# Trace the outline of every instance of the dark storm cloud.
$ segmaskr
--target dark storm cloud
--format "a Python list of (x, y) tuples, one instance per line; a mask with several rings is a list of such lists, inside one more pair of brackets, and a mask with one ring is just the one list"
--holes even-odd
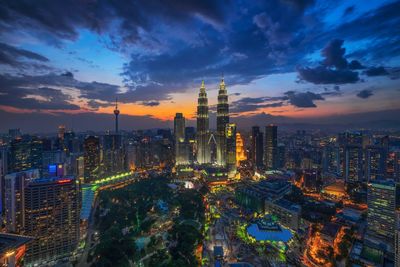
[(389, 75), (389, 73), (384, 67), (380, 66), (381, 67), (372, 67), (368, 69), (363, 73), (367, 75), (368, 76), (384, 76)]
[(385, 59), (391, 59), (394, 55), (398, 55), (400, 52), (400, 27), (397, 26), (400, 24), (400, 18), (398, 10), (400, 10), (400, 1), (394, 1), (377, 8), (370, 11), (356, 18), (338, 26), (331, 34), (350, 41), (367, 40), (371, 41), (366, 47), (351, 54), (351, 56), (358, 58), (368, 58), (372, 61), (382, 62)]
[(3, 1), (0, 7), (0, 18), (3, 30), (8, 31), (11, 29), (29, 29), (43, 35), (43, 33), (51, 33), (47, 41), (51, 44), (56, 45), (60, 45), (63, 39), (76, 40), (78, 36), (78, 28), (83, 28), (91, 30), (101, 34), (115, 30), (111, 35), (112, 42), (119, 42), (115, 45), (126, 45), (125, 42), (132, 43), (140, 39), (139, 33), (139, 28), (147, 30), (154, 26), (152, 20), (156, 20), (160, 19), (176, 22), (188, 21), (193, 16), (198, 15), (216, 23), (221, 23), (224, 17), (224, 9), (229, 5), (228, 1), (222, 2), (209, 0), (201, 1), (188, 0), (162, 1), (140, 1), (135, 0), (119, 1), (110, 1), (106, 0), (92, 1), (67, 0), (61, 1), (45, 0), (43, 1)]
[(357, 60), (352, 60), (348, 65), (349, 69), (355, 70), (364, 69), (365, 67)]
[(4, 90), (4, 87), (1, 87), (0, 92), (0, 105), (8, 106), (20, 109), (55, 110), (78, 110), (81, 108), (76, 105), (68, 102), (72, 100), (70, 96), (63, 93), (59, 90), (51, 88), (46, 87), (42, 87), (34, 89), (30, 89), (15, 87), (11, 90)]
[(300, 79), (309, 82), (316, 84), (340, 84), (355, 83), (360, 80), (359, 75), (357, 71), (353, 71), (352, 69), (357, 69), (362, 67), (360, 62), (353, 60), (350, 67), (347, 60), (345, 56), (346, 49), (342, 47), (344, 42), (343, 40), (336, 39), (331, 41), (321, 50), (321, 54), (324, 59), (322, 61), (320, 66), (314, 67), (298, 67), (297, 69)]
[(297, 69), (299, 75), (301, 79), (315, 84), (340, 84), (355, 83), (360, 80), (358, 72), (353, 71), (349, 70), (341, 70), (331, 69), (323, 66), (319, 66), (314, 68), (304, 68), (300, 67)]
[(302, 108), (313, 108), (317, 107), (315, 103), (313, 102), (316, 100), (325, 100), (323, 96), (320, 94), (315, 93), (307, 91), (308, 92), (299, 92), (289, 91), (284, 94), (288, 97), (290, 103), (294, 106)]
[(369, 89), (364, 89), (357, 93), (357, 97), (364, 99), (366, 99), (374, 95), (373, 91)]
[(322, 63), (324, 65), (328, 67), (334, 67), (337, 69), (343, 69), (347, 68), (348, 64), (347, 60), (344, 57), (346, 49), (342, 46), (344, 41), (343, 40), (335, 39), (336, 40), (332, 40), (321, 52), (321, 55), (325, 58)]
[(346, 16), (347, 16), (353, 13), (355, 9), (355, 8), (354, 6), (351, 6), (347, 7), (343, 13), (343, 17)]
[[(87, 98), (94, 101), (89, 103), (89, 106), (94, 107), (105, 106), (104, 101), (112, 105), (115, 98), (119, 93), (119, 86), (104, 83), (92, 82), (83, 82), (75, 80), (71, 72), (67, 72), (60, 75), (54, 74), (55, 73), (45, 75), (35, 76), (28, 75), (16, 76), (6, 74), (0, 75), (0, 87), (3, 94), (16, 98), (23, 98), (27, 95), (37, 96), (47, 98), (55, 103), (60, 103), (59, 109), (77, 109), (77, 105), (68, 105), (62, 101), (72, 100), (72, 97), (63, 93), (61, 89), (73, 89), (78, 91), (81, 97)], [(16, 102), (15, 107), (24, 108), (38, 108), (32, 104), (24, 107), (19, 100), (14, 100), (9, 102), (12, 103)], [(38, 104), (42, 103), (49, 109), (49, 103), (33, 100), (29, 100)], [(43, 93), (44, 91), (43, 86), (54, 89), (49, 90), (49, 95)], [(57, 109), (57, 105), (53, 105), (51, 109)], [(4, 106), (6, 103), (4, 99)], [(23, 101), (29, 101), (27, 100), (20, 100)], [(59, 99), (61, 102), (57, 102)]]
[(342, 92), (338, 91), (326, 91), (322, 93), (316, 93), (308, 91), (304, 92), (286, 91), (282, 96), (268, 97), (270, 96), (254, 98), (246, 97), (232, 102), (230, 106), (230, 111), (236, 113), (245, 112), (256, 111), (263, 108), (269, 108), (280, 107), (290, 105), (301, 108), (312, 108), (317, 107), (314, 101), (318, 100), (322, 101), (326, 99), (323, 97), (334, 96), (340, 96)]
[[(26, 76), (22, 77), (24, 86), (31, 85), (37, 87), (41, 85), (70, 87), (78, 90), (81, 96), (90, 100), (89, 105), (94, 108), (111, 104), (117, 94), (120, 101), (126, 103), (136, 102), (145, 103), (170, 99), (173, 92), (181, 92), (200, 85), (200, 79), (205, 78), (211, 83), (217, 82), (223, 72), (229, 86), (245, 84), (269, 74), (291, 72), (299, 62), (305, 64), (304, 57), (327, 44), (321, 53), (324, 59), (318, 66), (302, 67), (297, 68), (300, 79), (316, 84), (338, 84), (355, 83), (360, 80), (357, 70), (365, 68), (359, 61), (350, 59), (356, 58), (369, 65), (365, 60), (365, 54), (375, 59), (379, 53), (385, 53), (381, 58), (394, 55), (395, 49), (399, 49), (399, 30), (398, 3), (391, 3), (353, 19), (353, 12), (349, 10), (344, 28), (338, 20), (335, 25), (329, 27), (329, 35), (323, 19), (324, 14), (311, 0), (277, 0), (242, 3), (238, 2), (205, 0), (143, 1), (136, 0), (118, 1), (99, 0), (95, 1), (68, 0), (64, 1), (43, 0), (45, 1), (4, 1), (0, 7), (0, 33), (19, 32), (32, 35), (53, 45), (61, 46), (65, 40), (77, 40), (81, 30), (87, 30), (97, 33), (102, 42), (108, 47), (124, 52), (130, 59), (123, 67), (122, 75), (127, 91), (121, 94), (119, 86), (96, 82), (79, 82), (71, 75), (61, 75)], [(373, 40), (371, 49), (346, 56), (342, 40), (357, 41), (366, 39)], [(310, 102), (303, 101), (310, 106)]]
[(5, 64), (13, 66), (17, 66), (21, 64), (21, 58), (26, 59), (40, 61), (44, 62), (48, 62), (49, 60), (45, 57), (39, 54), (23, 49), (18, 48), (8, 45), (4, 43), (0, 43), (0, 64)]
[(154, 107), (155, 106), (159, 106), (160, 104), (160, 102), (158, 101), (142, 101), (140, 104), (144, 106)]

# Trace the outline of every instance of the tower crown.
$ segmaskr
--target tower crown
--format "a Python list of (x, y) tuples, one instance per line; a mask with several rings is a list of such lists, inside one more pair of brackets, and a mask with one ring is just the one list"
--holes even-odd
[(118, 103), (116, 98), (115, 108), (114, 113), (115, 115), (119, 115), (120, 113), (120, 111), (118, 109)]

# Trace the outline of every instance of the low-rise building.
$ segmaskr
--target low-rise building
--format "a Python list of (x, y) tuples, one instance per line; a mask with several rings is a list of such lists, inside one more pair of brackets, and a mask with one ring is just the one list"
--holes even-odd
[(280, 223), (285, 226), (293, 230), (298, 230), (301, 225), (301, 207), (287, 200), (283, 199), (280, 199), (275, 201), (265, 201), (265, 207), (266, 211), (278, 217)]
[(20, 235), (0, 233), (0, 266), (8, 267), (21, 266), (25, 255), (26, 248), (26, 244), (32, 241), (34, 239), (29, 237)]

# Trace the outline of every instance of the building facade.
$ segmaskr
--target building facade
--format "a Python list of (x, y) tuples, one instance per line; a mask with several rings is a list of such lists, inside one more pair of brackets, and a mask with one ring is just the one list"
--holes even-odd
[(277, 126), (275, 125), (269, 125), (265, 127), (265, 141), (264, 160), (266, 168), (271, 169), (276, 169), (277, 167)]
[(208, 100), (205, 86), (203, 80), (202, 82), (198, 99), (197, 114), (197, 162), (200, 164), (206, 164), (211, 162), (210, 154), (210, 148), (208, 144), (209, 139), (210, 135), (209, 128)]
[(217, 146), (217, 153), (216, 157), (218, 165), (222, 166), (226, 166), (227, 160), (226, 132), (226, 127), (229, 123), (229, 111), (228, 96), (224, 80), (223, 78), (219, 86), (218, 98), (217, 111), (217, 132), (216, 136)]
[(100, 168), (100, 142), (98, 137), (94, 136), (90, 136), (85, 139), (84, 144), (84, 178), (85, 182), (91, 182), (97, 179), (99, 174)]
[(29, 183), (25, 189), (24, 196), (24, 208), (25, 210), (23, 234), (36, 238), (27, 246), (25, 266), (44, 265), (49, 262), (67, 257), (76, 249), (79, 239), (80, 198), (79, 193), (79, 183), (73, 178), (51, 178), (37, 179)]
[(225, 132), (226, 140), (226, 151), (227, 149), (226, 156), (226, 163), (228, 171), (228, 177), (231, 178), (235, 177), (236, 171), (237, 171), (236, 154), (236, 124), (230, 123), (226, 125), (226, 134)]
[(182, 113), (176, 113), (176, 115), (174, 119), (174, 130), (175, 152), (175, 165), (184, 165), (189, 163), (189, 158), (188, 160), (189, 154), (188, 147), (185, 136), (185, 118)]
[(382, 239), (392, 246), (393, 249), (394, 245), (396, 225), (396, 184), (391, 180), (384, 181), (374, 181), (368, 184), (367, 205), (368, 203), (367, 229), (367, 233), (372, 236)]

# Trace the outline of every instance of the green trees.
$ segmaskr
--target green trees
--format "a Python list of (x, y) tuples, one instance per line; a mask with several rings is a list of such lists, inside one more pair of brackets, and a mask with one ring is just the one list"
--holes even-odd
[[(91, 252), (88, 261), (94, 266), (127, 266), (131, 263), (141, 261), (146, 266), (195, 266), (199, 264), (195, 254), (196, 249), (203, 239), (204, 215), (203, 197), (201, 193), (193, 190), (182, 189), (174, 193), (168, 185), (169, 179), (162, 177), (155, 177), (139, 181), (120, 189), (99, 192), (99, 207), (96, 213), (96, 226), (100, 236), (100, 241)], [(137, 248), (135, 242), (138, 237), (150, 237), (150, 242), (143, 248)], [(165, 214), (155, 207), (160, 200), (166, 203), (169, 212)], [(167, 229), (159, 228), (159, 224), (168, 225)], [(165, 224), (165, 219), (170, 222)], [(168, 237), (166, 241), (162, 238)]]

